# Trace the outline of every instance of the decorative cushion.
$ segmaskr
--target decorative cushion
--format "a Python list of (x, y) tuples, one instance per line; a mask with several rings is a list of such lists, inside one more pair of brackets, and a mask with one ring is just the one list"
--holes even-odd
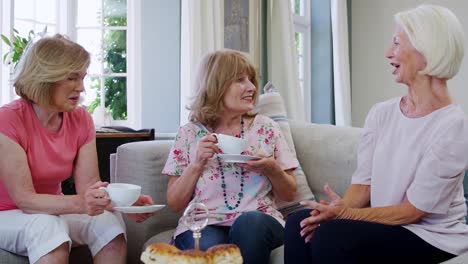
[[(268, 82), (264, 88), (264, 93), (260, 97), (256, 108), (253, 112), (267, 116), (271, 118), (278, 123), (282, 131), (282, 133), (295, 157), (296, 157), (296, 153), (286, 112), (283, 100), (281, 96), (272, 83)], [(277, 200), (276, 203), (279, 210), (286, 216), (290, 213), (303, 207), (299, 203), (301, 200), (314, 199), (314, 195), (309, 186), (305, 175), (300, 165), (293, 173), (295, 174), (297, 185), (297, 192), (296, 196), (292, 202), (288, 202)]]

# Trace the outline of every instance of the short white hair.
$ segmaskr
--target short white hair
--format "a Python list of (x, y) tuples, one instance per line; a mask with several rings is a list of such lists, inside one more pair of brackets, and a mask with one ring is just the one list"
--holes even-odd
[(418, 73), (445, 79), (450, 79), (458, 73), (464, 54), (464, 31), (457, 17), (448, 9), (444, 7), (433, 5), (421, 5), (413, 9), (397, 13), (395, 16), (396, 23), (400, 25), (406, 33), (413, 47), (421, 53), (425, 57), (427, 64), (425, 68)]

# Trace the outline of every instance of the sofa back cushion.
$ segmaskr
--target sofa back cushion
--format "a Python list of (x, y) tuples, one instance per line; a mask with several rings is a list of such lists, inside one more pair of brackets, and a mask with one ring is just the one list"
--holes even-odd
[[(269, 117), (279, 124), (283, 135), (289, 147), (295, 156), (296, 156), (295, 146), (293, 141), (283, 100), (280, 94), (279, 94), (271, 83), (267, 83), (264, 88), (264, 92), (260, 97), (255, 112)], [(276, 204), (279, 210), (285, 215), (287, 215), (303, 206), (298, 205), (300, 201), (308, 199), (315, 199), (314, 195), (310, 188), (303, 170), (301, 166), (300, 166), (292, 172), (295, 174), (297, 185), (297, 194), (293, 201), (287, 202), (277, 199)]]
[[(142, 194), (149, 194), (153, 199), (156, 204), (167, 204), (166, 196), (168, 177), (161, 173), (173, 144), (174, 140), (156, 140), (158, 141), (138, 142), (121, 145), (117, 150), (116, 161), (115, 182), (130, 183), (142, 186)], [(182, 213), (174, 214), (167, 207), (158, 212), (158, 216), (168, 213), (169, 220), (164, 217), (155, 217), (151, 218), (158, 225), (158, 229), (163, 229), (173, 228), (177, 222), (172, 220), (178, 220)]]
[(357, 162), (357, 148), (361, 129), (350, 127), (339, 127), (331, 125), (318, 124), (299, 122), (291, 120), (290, 124), (298, 158), (303, 167), (309, 185), (317, 198), (327, 198), (323, 191), (324, 184), (328, 183), (332, 189), (340, 195), (343, 195), (345, 191), (349, 186), (351, 181), (351, 177), (356, 168)]

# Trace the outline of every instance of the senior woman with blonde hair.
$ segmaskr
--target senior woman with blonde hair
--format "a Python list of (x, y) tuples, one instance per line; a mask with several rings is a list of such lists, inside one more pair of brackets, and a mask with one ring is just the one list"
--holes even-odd
[[(72, 245), (88, 245), (96, 263), (126, 263), (125, 226), (119, 213), (110, 211), (113, 207), (104, 190), (98, 189), (109, 184), (99, 181), (95, 140), (95, 131), (92, 119), (84, 107), (79, 107), (80, 95), (84, 90), (83, 82), (90, 60), (89, 54), (84, 48), (60, 35), (45, 37), (28, 46), (17, 67), (14, 82), (16, 93), (22, 98), (0, 107), (0, 156), (0, 248), (29, 258), (30, 263), (68, 263), (69, 251)], [(61, 182), (71, 175), (74, 177), (77, 195), (62, 195)], [(135, 204), (153, 204), (150, 196), (141, 195)], [(128, 216), (136, 221), (142, 221), (152, 214), (136, 214)]]
[(463, 193), (463, 178), (468, 162), (468, 121), (460, 106), (455, 103), (448, 91), (447, 80), (455, 76), (459, 70), (464, 54), (464, 38), (461, 24), (451, 11), (440, 6), (422, 5), (395, 15), (395, 29), (391, 45), (386, 54), (394, 71), (395, 81), (408, 87), (408, 94), (375, 105), (368, 114), (359, 144), (357, 169), (353, 175), (351, 185), (342, 199), (327, 185), (323, 188), (331, 200), (319, 202), (307, 201), (302, 203), (312, 209), (298, 212), (289, 217), (286, 224), (285, 253), (285, 263), (438, 263), (468, 251), (468, 227), (465, 221), (467, 210)]
[[(214, 245), (225, 243), (232, 243), (238, 245), (245, 263), (268, 263), (271, 250), (283, 244), (283, 229), (284, 222), (281, 214), (275, 207), (274, 199), (292, 200), (296, 191), (296, 183), (292, 171), (298, 164), (281, 133), (279, 125), (266, 116), (252, 114), (259, 94), (256, 70), (246, 57), (239, 52), (231, 50), (223, 50), (207, 54), (200, 64), (195, 86), (196, 94), (190, 108), (190, 122), (180, 128), (164, 169), (163, 173), (169, 176), (167, 195), (167, 201), (170, 208), (175, 211), (181, 211), (191, 203), (200, 202), (206, 205), (210, 213), (208, 225), (202, 232), (202, 238), (200, 242), (200, 249), (205, 250)], [(250, 160), (243, 164), (226, 162), (218, 155), (223, 152), (216, 144), (218, 139), (211, 133), (224, 134), (246, 139), (247, 147), (243, 154), (260, 156), (255, 160)], [(175, 234), (175, 245), (181, 249), (190, 249), (194, 247), (192, 233), (180, 219)]]

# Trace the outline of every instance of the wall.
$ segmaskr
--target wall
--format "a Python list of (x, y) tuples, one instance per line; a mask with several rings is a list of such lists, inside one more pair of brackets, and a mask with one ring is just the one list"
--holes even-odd
[(142, 38), (141, 49), (142, 58), (141, 63), (141, 82), (142, 88), (141, 92), (142, 128), (155, 128), (157, 133), (165, 133), (176, 132), (179, 126), (180, 90), (180, 1), (154, 0), (141, 0), (141, 34)]
[(394, 83), (392, 73), (393, 69), (385, 57), (385, 52), (391, 42), (394, 24), (393, 15), (398, 12), (425, 3), (440, 4), (452, 10), (460, 20), (465, 30), (466, 39), (465, 48), (465, 58), (459, 73), (456, 77), (447, 83), (453, 97), (466, 113), (468, 113), (468, 64), (468, 1), (464, 0), (438, 1), (414, 0), (351, 0), (351, 5), (347, 7), (351, 9), (351, 56), (352, 114), (353, 126), (361, 127), (371, 106), (377, 102), (405, 94), (407, 90), (406, 86)]

